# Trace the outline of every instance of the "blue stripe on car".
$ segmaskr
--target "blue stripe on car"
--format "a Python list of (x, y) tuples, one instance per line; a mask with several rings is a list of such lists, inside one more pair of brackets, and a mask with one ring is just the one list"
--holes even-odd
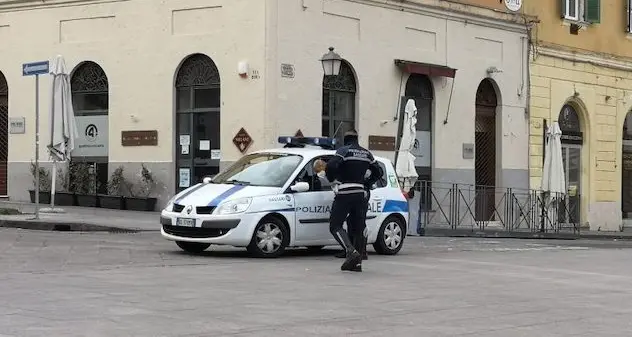
[(384, 207), (382, 208), (382, 212), (408, 212), (409, 208), (408, 207), (408, 202), (395, 200), (386, 200)]
[(212, 207), (216, 207), (223, 201), (230, 196), (246, 187), (247, 186), (241, 185), (235, 185), (218, 196), (211, 201), (208, 205), (208, 206)]
[(177, 199), (176, 199), (175, 203), (179, 204), (182, 200), (191, 194), (204, 186), (204, 184), (199, 184), (199, 185), (192, 188)]

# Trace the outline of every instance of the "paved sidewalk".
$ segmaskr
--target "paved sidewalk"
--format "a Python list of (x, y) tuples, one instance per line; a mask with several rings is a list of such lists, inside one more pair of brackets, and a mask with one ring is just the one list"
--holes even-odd
[[(115, 210), (87, 207), (61, 207), (66, 213), (40, 213), (40, 219), (34, 221), (35, 205), (31, 203), (20, 202), (0, 201), (0, 208), (10, 208), (17, 209), (24, 214), (16, 215), (0, 215), (0, 227), (6, 227), (43, 230), (76, 231), (97, 231), (116, 232), (127, 231), (131, 232), (148, 231), (160, 231), (159, 212), (144, 212)], [(40, 209), (50, 207), (49, 205), (41, 205)]]
[[(43, 230), (74, 231), (136, 232), (145, 231), (160, 231), (159, 212), (149, 212), (127, 211), (85, 207), (62, 207), (66, 212), (61, 214), (40, 213), (40, 220), (34, 220), (35, 205), (27, 202), (0, 201), (0, 208), (10, 208), (17, 209), (24, 214), (16, 215), (0, 215), (0, 227), (6, 227)], [(490, 230), (486, 231), (469, 231), (465, 230), (457, 231), (434, 228), (428, 228), (425, 237), (471, 237), (504, 238), (537, 239), (565, 239), (572, 240), (581, 239), (618, 240), (632, 240), (632, 231), (613, 232), (581, 231), (579, 238), (571, 233), (549, 234), (544, 234), (528, 232), (511, 232)], [(50, 207), (47, 205), (42, 205), (39, 209)]]

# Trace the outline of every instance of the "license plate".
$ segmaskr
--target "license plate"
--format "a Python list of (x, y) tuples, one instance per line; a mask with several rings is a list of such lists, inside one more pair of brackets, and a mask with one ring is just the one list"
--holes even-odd
[(176, 225), (176, 226), (189, 227), (195, 227), (195, 223), (196, 223), (195, 219), (182, 218), (177, 218)]

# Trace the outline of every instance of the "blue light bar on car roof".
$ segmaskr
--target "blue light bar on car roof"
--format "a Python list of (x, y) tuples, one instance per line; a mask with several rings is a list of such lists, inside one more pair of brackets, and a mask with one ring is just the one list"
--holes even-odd
[(278, 143), (285, 144), (290, 146), (303, 147), (306, 145), (310, 145), (317, 146), (325, 148), (334, 148), (337, 142), (335, 138), (319, 137), (306, 137), (284, 136), (278, 137)]

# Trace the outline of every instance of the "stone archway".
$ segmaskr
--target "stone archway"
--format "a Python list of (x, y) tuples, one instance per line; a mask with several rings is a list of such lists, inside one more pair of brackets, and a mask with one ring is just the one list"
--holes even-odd
[(497, 139), (496, 110), (498, 105), (497, 92), (491, 79), (483, 79), (477, 88), (475, 106), (475, 174), (476, 196), (475, 221), (493, 221), (495, 217), (494, 211), (495, 207), (497, 162), (496, 158), (497, 146)]
[(211, 58), (203, 54), (198, 53), (189, 56), (183, 61), (177, 72), (175, 81), (176, 99), (176, 132), (174, 142), (176, 153), (176, 191), (180, 191), (201, 181), (205, 176), (212, 176), (220, 172), (220, 110), (221, 103), (219, 70)]

